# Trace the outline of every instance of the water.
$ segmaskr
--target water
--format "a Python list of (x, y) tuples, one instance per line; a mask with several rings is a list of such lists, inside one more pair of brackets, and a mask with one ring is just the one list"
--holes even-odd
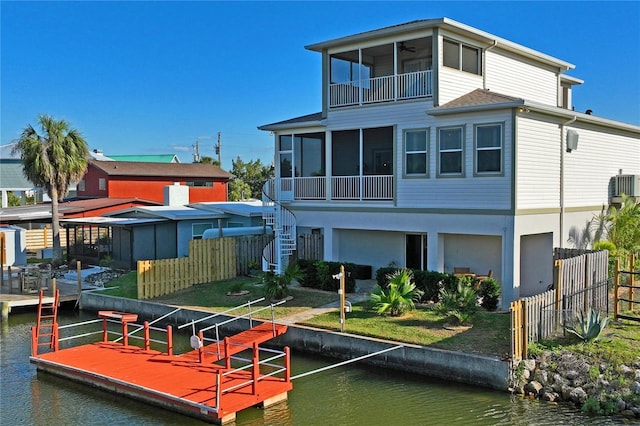
[[(590, 418), (568, 405), (542, 403), (502, 393), (458, 384), (352, 364), (295, 380), (287, 402), (264, 410), (253, 408), (238, 413), (236, 426), (343, 425), (466, 425), (573, 425), (592, 424), (611, 425), (624, 424), (624, 419), (608, 419)], [(35, 367), (29, 363), (30, 328), (35, 322), (35, 314), (10, 314), (9, 321), (1, 322), (0, 343), (0, 424), (5, 425), (188, 425), (205, 424), (200, 421), (43, 373), (37, 373)], [(294, 375), (329, 365), (332, 361), (293, 354), (292, 367)], [(66, 323), (95, 318), (67, 312), (60, 314), (60, 323)], [(186, 335), (181, 344), (178, 338), (175, 346), (184, 345), (183, 352), (188, 346)]]

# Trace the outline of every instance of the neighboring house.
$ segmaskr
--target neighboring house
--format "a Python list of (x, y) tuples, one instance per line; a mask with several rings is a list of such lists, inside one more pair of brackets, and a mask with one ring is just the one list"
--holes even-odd
[(574, 65), (444, 17), (397, 25), (305, 46), (322, 55), (322, 111), (258, 127), (275, 135), (276, 179), (267, 185), (268, 196), (264, 215), (273, 221), (280, 250), (264, 250), (270, 264), (280, 270), (295, 242), (295, 233), (324, 233), (324, 257), (328, 260), (347, 261), (379, 268), (393, 263), (407, 267), (450, 272), (459, 266), (485, 276), (490, 269), (503, 287), (503, 307), (516, 298), (542, 291), (552, 282), (552, 248), (566, 246), (571, 231), (580, 230), (622, 191), (640, 197), (640, 127), (572, 110), (572, 91), (582, 81), (566, 74)]
[(35, 197), (37, 201), (42, 201), (42, 189), (35, 187), (33, 183), (26, 178), (24, 174), (21, 160), (19, 154), (14, 154), (13, 150), (17, 143), (11, 143), (9, 144), (0, 146), (0, 182), (1, 202), (0, 207), (4, 208), (8, 207), (8, 196), (10, 192), (21, 198), (21, 204), (25, 204), (27, 195)]
[[(70, 257), (89, 262), (97, 263), (101, 259), (108, 257), (119, 267), (135, 269), (137, 260), (148, 260), (183, 257), (189, 255), (189, 241), (201, 238), (206, 230), (211, 229), (221, 230), (222, 235), (232, 227), (235, 231), (239, 227), (262, 226), (262, 204), (254, 202), (200, 203), (189, 206), (141, 206), (110, 212), (101, 217), (92, 217), (61, 220), (62, 226), (68, 229), (70, 253)], [(270, 233), (269, 229), (265, 228), (264, 233)], [(72, 241), (79, 241), (75, 247)], [(221, 209), (214, 208), (219, 204)]]
[(187, 202), (227, 201), (227, 186), (230, 179), (233, 175), (214, 165), (197, 163), (165, 163), (91, 160), (84, 178), (78, 184), (78, 197), (143, 197), (148, 200), (164, 203), (166, 186), (178, 183), (189, 188)]

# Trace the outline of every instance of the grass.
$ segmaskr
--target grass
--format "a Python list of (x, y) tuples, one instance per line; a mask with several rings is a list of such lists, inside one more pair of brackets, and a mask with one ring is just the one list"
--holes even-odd
[[(264, 291), (259, 278), (237, 277), (233, 279), (196, 285), (169, 295), (157, 297), (151, 300), (156, 302), (215, 312), (221, 312), (229, 309), (263, 297)], [(290, 287), (290, 292), (293, 298), (283, 305), (277, 306), (274, 311), (275, 317), (280, 318), (291, 315), (316, 307), (322, 306), (338, 300), (337, 294), (295, 287)], [(109, 289), (102, 292), (104, 294), (121, 297), (137, 299), (137, 281), (136, 272), (132, 271), (109, 283)], [(264, 310), (255, 316), (259, 318), (271, 318), (271, 310)], [(253, 307), (262, 307), (267, 306), (271, 303), (266, 300), (256, 303)], [(248, 307), (232, 312), (236, 315), (242, 315), (248, 312)], [(238, 293), (243, 291), (243, 295), (231, 295), (228, 293)]]
[[(353, 310), (346, 315), (345, 330), (350, 333), (400, 342), (470, 353), (493, 355), (503, 355), (508, 353), (510, 349), (510, 338), (509, 331), (510, 317), (508, 313), (501, 313), (479, 312), (472, 321), (473, 327), (449, 327), (446, 319), (438, 315), (428, 307), (422, 307), (398, 317), (382, 316), (377, 314), (364, 303), (353, 305)], [(335, 311), (320, 315), (304, 322), (304, 325), (339, 331), (339, 312)]]

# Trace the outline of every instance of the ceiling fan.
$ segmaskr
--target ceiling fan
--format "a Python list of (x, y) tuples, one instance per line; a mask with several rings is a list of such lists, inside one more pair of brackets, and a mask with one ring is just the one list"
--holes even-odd
[(409, 52), (414, 53), (416, 52), (416, 48), (413, 46), (405, 46), (405, 42), (403, 41), (404, 42), (400, 42), (400, 44), (398, 47), (400, 51), (405, 51)]

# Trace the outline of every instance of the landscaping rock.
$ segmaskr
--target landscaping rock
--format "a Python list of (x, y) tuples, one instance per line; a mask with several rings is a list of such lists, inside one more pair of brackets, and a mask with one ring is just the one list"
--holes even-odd
[(531, 381), (526, 384), (524, 388), (525, 394), (532, 396), (537, 397), (540, 392), (543, 388), (542, 384), (536, 381)]
[(581, 405), (587, 400), (588, 396), (586, 392), (580, 387), (575, 387), (570, 393), (570, 399), (577, 404)]

